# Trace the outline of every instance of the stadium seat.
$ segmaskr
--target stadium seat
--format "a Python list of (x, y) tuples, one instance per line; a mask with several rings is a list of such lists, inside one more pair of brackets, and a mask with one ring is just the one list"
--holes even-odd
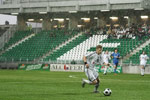
[[(59, 45), (62, 44), (62, 43), (70, 38), (75, 35), (79, 33), (78, 32), (70, 30), (68, 30), (68, 33), (72, 33), (69, 35), (64, 33), (67, 31), (61, 30), (52, 30), (50, 31), (43, 31), (37, 34), (28, 40), (14, 47), (8, 51), (7, 51), (0, 56), (2, 58), (6, 58), (6, 59), (10, 58), (15, 60), (16, 61), (20, 60), (20, 59), (25, 61), (30, 60), (28, 61), (33, 61), (33, 60), (42, 56), (46, 53), (52, 50)], [(17, 36), (12, 39), (12, 41), (17, 41), (19, 39), (24, 37), (26, 35), (22, 35), (18, 38)], [(13, 43), (11, 42), (7, 44), (9, 44), (9, 45)], [(26, 34), (26, 33), (27, 32), (23, 33)], [(15, 33), (18, 34), (20, 33)]]

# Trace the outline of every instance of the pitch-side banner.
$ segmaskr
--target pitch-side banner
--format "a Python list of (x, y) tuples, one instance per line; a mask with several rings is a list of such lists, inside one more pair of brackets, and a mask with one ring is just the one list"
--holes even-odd
[[(105, 66), (97, 65), (96, 67), (99, 72), (104, 72), (104, 70)], [(114, 72), (114, 70), (113, 66), (109, 66), (107, 69), (108, 74), (109, 73)], [(117, 73), (122, 73), (122, 67), (121, 66), (117, 66)]]
[(50, 67), (50, 65), (48, 64), (19, 64), (19, 65), (18, 69), (23, 70), (45, 70), (49, 71)]
[(73, 72), (84, 72), (84, 65), (80, 65), (66, 64), (51, 64), (50, 67), (50, 71), (67, 71), (70, 72), (68, 71)]

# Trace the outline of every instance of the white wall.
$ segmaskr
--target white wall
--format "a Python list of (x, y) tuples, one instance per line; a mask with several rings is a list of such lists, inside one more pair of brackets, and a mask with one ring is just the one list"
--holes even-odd
[(2, 0), (0, 0), (0, 6), (2, 4)]
[(0, 0), (0, 5), (4, 3), (3, 2), (6, 0)]
[[(136, 74), (140, 74), (140, 67), (138, 66), (123, 66), (123, 73), (129, 73)], [(145, 74), (150, 74), (150, 66), (148, 64), (145, 69)]]
[(9, 24), (16, 24), (17, 22), (17, 16), (6, 15), (0, 14), (0, 25), (4, 25), (5, 23), (5, 21), (9, 21)]

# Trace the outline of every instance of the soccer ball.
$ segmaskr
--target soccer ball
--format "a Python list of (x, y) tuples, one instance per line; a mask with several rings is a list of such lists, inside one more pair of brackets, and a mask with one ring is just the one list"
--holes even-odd
[(112, 89), (106, 88), (103, 92), (104, 95), (106, 96), (110, 96), (112, 91), (110, 90)]

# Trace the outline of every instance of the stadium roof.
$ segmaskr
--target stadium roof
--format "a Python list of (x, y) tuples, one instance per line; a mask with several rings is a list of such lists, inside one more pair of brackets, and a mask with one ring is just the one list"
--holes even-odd
[(93, 11), (118, 10), (126, 10), (130, 9), (135, 10), (139, 10), (150, 9), (150, 1), (148, 0), (7, 0), (0, 5), (0, 13), (3, 14), (20, 13), (31, 13), (48, 12), (63, 12), (78, 11), (76, 12), (85, 11)]

